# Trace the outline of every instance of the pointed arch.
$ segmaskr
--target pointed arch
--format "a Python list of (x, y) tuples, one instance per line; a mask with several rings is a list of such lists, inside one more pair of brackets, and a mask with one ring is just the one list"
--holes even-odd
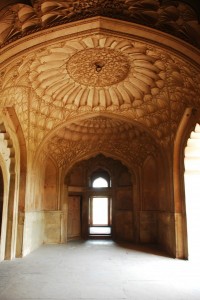
[(14, 108), (10, 107), (8, 108), (4, 108), (0, 115), (0, 135), (2, 136), (1, 140), (4, 146), (4, 150), (1, 151), (4, 180), (5, 191), (4, 195), (3, 222), (2, 226), (3, 230), (2, 238), (4, 238), (5, 246), (2, 243), (2, 254), (1, 259), (11, 259), (17, 256), (22, 256), (23, 234), (24, 213), (25, 201), (25, 191), (26, 181), (27, 163), (26, 146), (24, 136), (19, 121), (15, 112)]
[(187, 235), (186, 212), (185, 201), (184, 178), (184, 151), (187, 141), (192, 130), (194, 130), (196, 124), (198, 119), (198, 114), (196, 110), (192, 108), (187, 108), (183, 116), (178, 128), (175, 139), (174, 143), (173, 164), (173, 176), (174, 208), (174, 214), (175, 236), (175, 241), (174, 256), (177, 258), (188, 259), (188, 246)]
[(199, 232), (200, 224), (199, 214), (200, 206), (200, 192), (199, 188), (200, 176), (200, 126), (198, 122), (194, 129), (191, 133), (189, 138), (188, 138), (184, 153), (184, 164), (185, 170), (184, 174), (185, 194), (186, 217), (187, 219), (187, 236), (188, 260), (199, 260), (200, 256), (199, 252), (200, 242)]

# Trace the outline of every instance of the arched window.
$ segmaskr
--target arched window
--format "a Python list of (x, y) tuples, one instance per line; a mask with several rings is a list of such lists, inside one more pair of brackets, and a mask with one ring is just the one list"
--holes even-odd
[(90, 175), (89, 180), (89, 186), (92, 188), (110, 188), (111, 186), (111, 181), (110, 174), (105, 170), (101, 168), (97, 169)]
[(99, 188), (108, 187), (108, 183), (107, 180), (101, 177), (99, 177), (95, 179), (94, 180), (92, 183), (92, 187), (97, 188)]

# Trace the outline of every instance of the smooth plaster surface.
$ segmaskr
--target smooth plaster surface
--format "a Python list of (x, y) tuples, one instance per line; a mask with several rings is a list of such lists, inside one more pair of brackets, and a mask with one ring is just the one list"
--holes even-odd
[(109, 240), (92, 240), (88, 241), (72, 241), (67, 244), (57, 245), (45, 245), (41, 247), (22, 259), (16, 259), (12, 261), (3, 261), (0, 265), (0, 300), (31, 299), (88, 299), (105, 299), (153, 300), (157, 299), (168, 300), (187, 300), (200, 299), (200, 262), (193, 262), (173, 259), (168, 257), (163, 253), (153, 248), (142, 246), (136, 246), (128, 244), (117, 244)]

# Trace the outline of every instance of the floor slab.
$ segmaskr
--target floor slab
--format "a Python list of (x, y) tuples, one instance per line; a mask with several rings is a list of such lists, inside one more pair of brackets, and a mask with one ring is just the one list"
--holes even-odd
[(61, 299), (70, 300), (81, 299), (88, 300), (93, 299), (116, 300), (120, 299), (133, 300), (199, 300), (200, 298), (200, 263), (174, 259), (167, 256), (162, 252), (153, 247), (138, 246), (122, 243), (116, 243), (110, 240), (91, 240), (89, 241), (72, 241), (65, 245), (44, 245), (24, 258), (11, 261), (3, 261), (0, 265), (0, 300), (6, 300), (53, 299), (57, 300)]

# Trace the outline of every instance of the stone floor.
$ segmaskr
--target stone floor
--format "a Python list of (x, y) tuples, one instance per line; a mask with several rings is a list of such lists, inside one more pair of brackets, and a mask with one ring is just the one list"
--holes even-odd
[(140, 300), (153, 300), (157, 299), (168, 300), (186, 300), (200, 299), (200, 263), (178, 260), (164, 256), (162, 252), (146, 247), (135, 247), (128, 244), (117, 244), (111, 241), (95, 240), (85, 242), (79, 241), (70, 242), (66, 245), (45, 245), (22, 259), (17, 259), (13, 261), (5, 261), (0, 264), (0, 300), (50, 299), (63, 299), (67, 300), (76, 299), (104, 299), (115, 300), (119, 299)]

